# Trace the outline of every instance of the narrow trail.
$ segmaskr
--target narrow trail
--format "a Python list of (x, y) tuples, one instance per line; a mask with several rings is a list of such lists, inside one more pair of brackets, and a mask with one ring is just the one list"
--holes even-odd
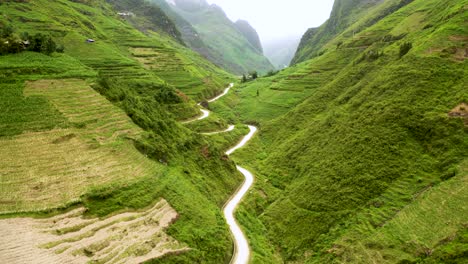
[[(241, 187), (236, 191), (226, 204), (223, 211), (226, 221), (229, 227), (234, 240), (235, 247), (234, 248), (234, 253), (230, 263), (233, 264), (247, 264), (250, 258), (251, 252), (248, 241), (234, 216), (235, 210), (252, 186), (254, 181), (254, 177), (252, 173), (245, 169), (239, 166), (236, 166), (237, 170), (243, 174), (245, 178), (245, 180)], [(250, 132), (236, 145), (227, 151), (225, 155), (230, 155), (247, 144), (253, 137), (257, 131), (257, 127), (248, 125)], [(228, 88), (225, 89), (223, 93), (207, 101), (209, 102), (213, 102), (225, 96), (234, 85), (231, 83)], [(203, 115), (199, 118), (187, 121), (182, 123), (188, 123), (203, 119), (209, 116), (210, 112), (202, 108)], [(205, 135), (210, 135), (232, 131), (235, 127), (234, 125), (230, 125), (228, 129), (222, 131), (206, 133), (201, 133)]]

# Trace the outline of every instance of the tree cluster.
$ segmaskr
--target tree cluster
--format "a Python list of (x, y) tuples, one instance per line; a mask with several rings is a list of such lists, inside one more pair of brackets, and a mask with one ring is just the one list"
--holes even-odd
[(259, 76), (257, 71), (253, 71), (251, 72), (246, 76), (244, 73), (241, 80), (241, 83), (245, 83), (251, 81), (252, 81), (258, 78)]
[(30, 51), (42, 53), (48, 55), (52, 54), (53, 52), (57, 52), (64, 53), (64, 45), (57, 45), (54, 40), (50, 36), (39, 33), (31, 36), (26, 32), (19, 35), (15, 33), (12, 27), (7, 25), (1, 30), (0, 35), (0, 55), (11, 54), (19, 53), (25, 51)]

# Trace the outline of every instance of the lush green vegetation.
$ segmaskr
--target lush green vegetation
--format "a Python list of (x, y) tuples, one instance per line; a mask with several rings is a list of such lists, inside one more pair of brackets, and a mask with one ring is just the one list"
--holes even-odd
[[(98, 154), (107, 149), (112, 156), (125, 158), (121, 148), (136, 149), (127, 167), (135, 166), (135, 171), (130, 175), (126, 175), (126, 180), (94, 184), (89, 181), (82, 185), (85, 191), (57, 209), (66, 209), (68, 205), (84, 204), (89, 215), (104, 216), (123, 210), (148, 207), (163, 196), (179, 214), (179, 219), (166, 231), (179, 241), (187, 244), (191, 249), (188, 253), (167, 258), (178, 263), (193, 263), (201, 260), (211, 263), (223, 263), (229, 261), (232, 253), (232, 243), (221, 209), (225, 202), (241, 181), (242, 177), (236, 170), (233, 162), (225, 158), (224, 152), (246, 132), (244, 128), (224, 134), (209, 136), (201, 136), (178, 122), (197, 115), (199, 110), (195, 102), (219, 94), (234, 78), (230, 75), (163, 33), (148, 31), (155, 22), (150, 19), (128, 21), (117, 15), (117, 11), (104, 1), (40, 1), (10, 2), (0, 4), (2, 26), (8, 22), (16, 32), (26, 32), (50, 35), (56, 43), (63, 43), (66, 48), (63, 53), (53, 53), (49, 56), (29, 51), (0, 57), (1, 94), (0, 107), (1, 145), (17, 141), (28, 133), (54, 134), (54, 137), (42, 140), (45, 145), (68, 140), (84, 142), (84, 148)], [(76, 106), (68, 96), (60, 97), (60, 90), (50, 98), (36, 93), (25, 94), (25, 84), (29, 80), (57, 79), (57, 83), (87, 82), (97, 91), (85, 97), (95, 102), (103, 99), (99, 93), (127, 114), (143, 131), (137, 135), (126, 135), (127, 128), (120, 134), (114, 129), (123, 125), (114, 115), (99, 120), (99, 115), (85, 122), (76, 122), (75, 112), (66, 112), (61, 106)], [(13, 217), (17, 215), (29, 215), (38, 216), (48, 212), (55, 212), (53, 207), (41, 212), (16, 212), (3, 217)], [(151, 173), (136, 177), (131, 176), (151, 167), (157, 168)], [(227, 122), (218, 117), (214, 123), (223, 129)], [(211, 123), (207, 123), (205, 128), (202, 123), (196, 129), (202, 131), (209, 131)], [(15, 182), (1, 182), (1, 188), (9, 186)], [(61, 136), (57, 141), (54, 132), (60, 129)], [(87, 38), (95, 39), (95, 43), (86, 43)], [(69, 130), (77, 133), (61, 135)], [(53, 156), (44, 154), (40, 160)], [(144, 162), (133, 163), (134, 159)], [(99, 129), (96, 133), (91, 128)], [(9, 192), (16, 192), (13, 187)]]
[(0, 35), (0, 55), (9, 54), (19, 53), (25, 51), (30, 51), (43, 53), (49, 55), (55, 52), (63, 53), (64, 49), (63, 45), (57, 45), (51, 37), (39, 33), (32, 36), (29, 36), (28, 32), (23, 32), (20, 36), (14, 32), (12, 27), (9, 25), (2, 25), (2, 31)]
[(133, 24), (137, 28), (143, 31), (147, 31), (152, 30), (164, 34), (166, 34), (183, 45), (182, 37), (174, 22), (170, 19), (168, 15), (156, 5), (147, 2), (143, 0), (107, 0), (119, 13), (123, 13), (127, 12), (129, 14), (123, 15), (123, 18)]
[(346, 22), (339, 32), (326, 32), (330, 37), (314, 48), (320, 51), (311, 59), (284, 70), (271, 77), (261, 78), (237, 87), (230, 95), (212, 106), (213, 110), (228, 119), (256, 122), (261, 126), (259, 137), (245, 149), (235, 154), (233, 158), (249, 164), (257, 179), (255, 188), (238, 215), (250, 235), (254, 252), (253, 263), (269, 263), (280, 255), (281, 261), (296, 261), (300, 263), (406, 263), (427, 261), (455, 263), (466, 254), (458, 239), (451, 242), (456, 233), (463, 234), (467, 211), (463, 203), (467, 199), (462, 190), (466, 188), (466, 165), (460, 165), (467, 157), (468, 137), (465, 119), (449, 117), (448, 113), (458, 105), (468, 100), (466, 90), (467, 77), (466, 56), (462, 55), (466, 42), (467, 31), (463, 25), (467, 1), (442, 2), (438, 1), (389, 1), (380, 2), (370, 9), (355, 5), (358, 10), (348, 10), (348, 14), (359, 14)]
[[(64, 53), (44, 54), (30, 51), (0, 56), (0, 144), (10, 147), (3, 158), (25, 159), (11, 148), (21, 144), (22, 149), (34, 149), (33, 140), (41, 141), (41, 151), (57, 149), (54, 155), (39, 155), (44, 164), (55, 164), (67, 141), (75, 142), (73, 151), (92, 152), (94, 162), (110, 156), (128, 163), (127, 170), (136, 170), (140, 174), (134, 177), (124, 170), (119, 171), (124, 179), (88, 184), (83, 192), (62, 200), (56, 208), (46, 208), (40, 212), (18, 210), (2, 217), (25, 215), (37, 216), (82, 203), (90, 216), (106, 216), (121, 211), (145, 208), (164, 197), (179, 214), (179, 219), (167, 229), (168, 234), (192, 249), (186, 253), (155, 259), (152, 263), (227, 263), (230, 259), (233, 246), (220, 209), (242, 179), (224, 152), (249, 131), (239, 122), (256, 124), (262, 129), (247, 147), (232, 156), (256, 174), (256, 184), (237, 214), (248, 235), (253, 252), (253, 263), (456, 263), (466, 259), (467, 177), (468, 122), (465, 115), (447, 115), (467, 102), (466, 27), (467, 0), (444, 2), (436, 0), (337, 1), (332, 18), (299, 52), (299, 64), (238, 85), (224, 98), (207, 106), (214, 113), (199, 123), (180, 124), (185, 120), (200, 114), (195, 102), (217, 95), (234, 78), (180, 43), (172, 23), (164, 29), (164, 21), (152, 18), (142, 10), (138, 19), (122, 19), (107, 1), (36, 1), (0, 3), (0, 25), (11, 25), (14, 32), (50, 35), (52, 40), (65, 46)], [(213, 8), (190, 15), (209, 17), (194, 25), (202, 34), (206, 24), (221, 26), (218, 9)], [(20, 182), (2, 177), (1, 189), (14, 197), (20, 193)], [(197, 133), (224, 130), (228, 124), (238, 124), (233, 132), (202, 136)], [(263, 69), (256, 64), (263, 59), (251, 54), (252, 63), (240, 70)], [(54, 193), (39, 180), (32, 193)], [(90, 102), (85, 110), (71, 98), (74, 94)], [(120, 8), (131, 7), (132, 1), (111, 1)], [(229, 33), (216, 36), (236, 44)], [(87, 38), (94, 38), (96, 43), (86, 43)], [(64, 176), (59, 166), (53, 170)], [(4, 198), (2, 208), (10, 206)], [(29, 81), (43, 80), (34, 86)], [(55, 81), (64, 87), (58, 90)], [(241, 56), (233, 51), (229, 56)]]

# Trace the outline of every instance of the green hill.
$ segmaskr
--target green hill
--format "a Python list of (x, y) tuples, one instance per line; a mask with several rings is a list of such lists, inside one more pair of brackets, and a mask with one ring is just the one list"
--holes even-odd
[(176, 0), (171, 7), (180, 15), (192, 24), (192, 25), (200, 35), (201, 39), (212, 49), (222, 56), (214, 63), (231, 72), (239, 75), (251, 71), (267, 72), (274, 68), (268, 60), (256, 46), (252, 45), (246, 37), (237, 29), (235, 24), (229, 20), (223, 10), (219, 7), (215, 5), (209, 5), (205, 0), (201, 1), (189, 0)]
[[(67, 255), (93, 261), (105, 262), (114, 256), (121, 260), (128, 257), (155, 258), (150, 255), (152, 249), (161, 250), (159, 256), (167, 254), (165, 262), (177, 257), (176, 263), (193, 263), (201, 260), (211, 263), (226, 263), (232, 255), (231, 237), (222, 215), (222, 206), (241, 181), (233, 162), (224, 158), (225, 148), (238, 140), (245, 131), (237, 130), (225, 135), (203, 137), (178, 122), (199, 115), (199, 109), (194, 102), (219, 94), (234, 78), (178, 42), (168, 31), (164, 31), (165, 20), (153, 20), (150, 15), (142, 11), (131, 18), (116, 13), (130, 11), (117, 9), (105, 1), (33, 0), (0, 3), (1, 52), (0, 61), (0, 147), (1, 151), (0, 172), (0, 218), (13, 218), (0, 221), (3, 227), (7, 222), (19, 228), (15, 236), (19, 241), (0, 241), (2, 245), (29, 244), (43, 241), (20, 242), (24, 220), (15, 221), (17, 217), (46, 217), (57, 214), (55, 220), (68, 216), (63, 214), (76, 207), (84, 207), (85, 224), (68, 225), (46, 228), (49, 235), (57, 236), (57, 241), (33, 248), (59, 257)], [(129, 239), (116, 248), (114, 243), (107, 240), (90, 242), (99, 230), (109, 230), (111, 240), (132, 235), (135, 230), (144, 230), (145, 225), (161, 228), (152, 208), (162, 197), (170, 204), (154, 210), (166, 210), (171, 218), (161, 220), (161, 225), (167, 225), (160, 233), (146, 241)], [(120, 213), (124, 215), (118, 220), (107, 225), (87, 221), (108, 221)], [(0, 255), (10, 254), (9, 247), (1, 246)], [(121, 222), (130, 229), (110, 227)], [(124, 216), (127, 211), (139, 211), (135, 216)], [(145, 216), (137, 223), (144, 226), (135, 227), (136, 217)], [(114, 5), (138, 2), (113, 1)], [(63, 47), (53, 51), (56, 45)], [(28, 257), (34, 253), (24, 252)]]
[[(235, 158), (249, 164), (257, 179), (255, 188), (238, 214), (249, 235), (254, 251), (254, 263), (456, 263), (466, 263), (467, 250), (465, 240), (468, 211), (467, 183), (468, 115), (465, 105), (468, 100), (467, 85), (467, 1), (416, 0), (412, 1), (386, 0), (359, 11), (359, 16), (337, 23), (346, 25), (317, 39), (318, 46), (311, 47), (320, 53), (298, 58), (305, 61), (267, 78), (262, 78), (239, 87), (233, 93), (211, 108), (232, 121), (240, 116), (242, 120), (259, 124), (261, 128), (259, 137), (247, 148), (236, 154)], [(318, 30), (325, 30), (332, 19)], [(332, 14), (338, 13), (339, 1)]]

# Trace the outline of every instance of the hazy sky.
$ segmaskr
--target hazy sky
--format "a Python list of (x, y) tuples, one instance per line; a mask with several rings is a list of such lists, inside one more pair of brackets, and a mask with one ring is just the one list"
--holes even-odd
[(334, 0), (241, 0), (206, 0), (210, 3), (214, 3), (221, 6), (231, 20), (243, 19), (249, 21), (252, 26), (256, 29), (263, 41), (274, 38), (278, 38), (288, 36), (302, 35), (309, 27), (317, 27), (327, 20), (330, 14)]

